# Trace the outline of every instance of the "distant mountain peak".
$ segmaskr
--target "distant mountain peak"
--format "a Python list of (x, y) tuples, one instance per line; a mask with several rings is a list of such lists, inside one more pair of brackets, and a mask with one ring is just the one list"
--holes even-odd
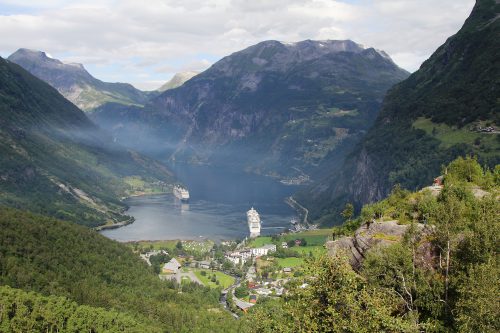
[(148, 97), (147, 93), (141, 91), (128, 84), (118, 83), (109, 83), (101, 81), (93, 77), (85, 68), (81, 63), (65, 63), (57, 59), (50, 57), (46, 52), (21, 48), (8, 57), (8, 60), (21, 66), (32, 74), (45, 81), (58, 90), (65, 97), (83, 110), (90, 111), (106, 103), (116, 103), (130, 105), (142, 105), (147, 101)]
[(45, 58), (49, 59), (53, 59), (47, 55), (46, 52), (25, 48), (20, 48), (11, 55), (12, 56), (22, 56), (27, 57), (40, 58), (45, 59)]
[(20, 48), (15, 52), (8, 57), (8, 60), (18, 64), (26, 68), (42, 67), (49, 69), (56, 69), (54, 68), (65, 70), (76, 70), (80, 72), (84, 75), (90, 75), (86, 70), (82, 64), (76, 63), (65, 63), (60, 60), (53, 58), (43, 51), (28, 49), (24, 48)]
[(163, 92), (167, 90), (176, 88), (182, 85), (187, 81), (197, 75), (201, 73), (200, 71), (183, 71), (185, 72), (180, 72), (175, 74), (169, 81), (164, 84), (159, 88), (158, 87), (158, 91)]

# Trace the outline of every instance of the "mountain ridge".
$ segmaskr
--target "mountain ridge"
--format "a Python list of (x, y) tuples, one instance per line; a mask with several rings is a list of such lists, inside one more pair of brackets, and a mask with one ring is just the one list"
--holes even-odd
[(63, 63), (62, 61), (49, 57), (45, 52), (21, 48), (9, 56), (7, 59), (21, 66), (37, 77), (45, 81), (55, 88), (70, 101), (83, 110), (89, 112), (102, 105), (109, 102), (115, 102), (128, 105), (142, 105), (146, 103), (151, 94), (139, 90), (127, 83), (112, 83), (104, 82), (93, 77), (85, 68), (82, 64), (74, 63)]

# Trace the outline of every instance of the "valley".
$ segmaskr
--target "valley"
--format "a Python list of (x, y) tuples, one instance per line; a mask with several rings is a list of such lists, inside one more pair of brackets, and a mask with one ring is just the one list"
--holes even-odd
[[(499, 281), (500, 187), (500, 0), (477, 0), (461, 28), (448, 29), (457, 12), (467, 9), (463, 2), (423, 4), (333, 1), (327, 9), (322, 1), (285, 3), (214, 2), (209, 4), (170, 2), (137, 6), (136, 1), (97, 4), (79, 0), (72, 4), (0, 5), (0, 28), (15, 26), (0, 42), (0, 183), (0, 332), (91, 332), (268, 333), (317, 332), (346, 333), (387, 332), (463, 333), (500, 331)], [(347, 39), (348, 35), (364, 41), (379, 43), (391, 53)], [(399, 66), (418, 61), (411, 73)], [(432, 11), (447, 8), (446, 15), (432, 16)], [(106, 28), (97, 31), (103, 16)], [(131, 83), (113, 82), (128, 77)], [(280, 41), (288, 35), (294, 42)]]

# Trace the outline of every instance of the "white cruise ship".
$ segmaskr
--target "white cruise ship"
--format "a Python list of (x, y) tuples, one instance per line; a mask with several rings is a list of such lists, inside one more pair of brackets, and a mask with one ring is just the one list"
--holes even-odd
[(252, 207), (248, 212), (247, 210), (247, 220), (250, 233), (250, 237), (256, 237), (260, 235), (261, 227), (261, 222), (260, 217), (257, 211)]
[(175, 185), (173, 189), (173, 194), (179, 199), (183, 202), (188, 202), (190, 197), (189, 192), (188, 190), (179, 185)]

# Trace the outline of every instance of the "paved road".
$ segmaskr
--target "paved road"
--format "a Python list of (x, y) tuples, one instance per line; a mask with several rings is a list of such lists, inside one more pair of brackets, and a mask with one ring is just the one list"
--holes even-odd
[(182, 277), (187, 277), (191, 279), (191, 281), (197, 283), (201, 285), (204, 285), (201, 280), (200, 281), (196, 275), (195, 275), (193, 271), (185, 272), (180, 272), (179, 270), (180, 274), (178, 272), (179, 278), (178, 276), (177, 280), (180, 284)]

